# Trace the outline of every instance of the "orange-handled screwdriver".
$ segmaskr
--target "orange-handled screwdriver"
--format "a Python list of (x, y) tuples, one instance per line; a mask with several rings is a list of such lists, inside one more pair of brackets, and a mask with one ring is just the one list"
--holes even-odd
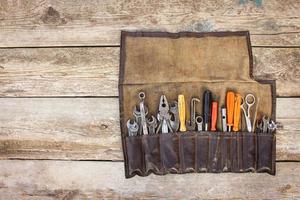
[(234, 92), (230, 91), (228, 92), (227, 93), (226, 97), (227, 113), (227, 124), (229, 132), (231, 131), (231, 127), (233, 126), (234, 108), (235, 96)]
[(240, 94), (236, 94), (235, 101), (234, 112), (234, 116), (233, 131), (237, 132), (239, 129), (240, 118), (242, 98)]
[(212, 111), (211, 111), (212, 113), (211, 116), (212, 114), (211, 119), (211, 131), (216, 131), (217, 116), (218, 110), (218, 102), (214, 101), (213, 103), (212, 101)]

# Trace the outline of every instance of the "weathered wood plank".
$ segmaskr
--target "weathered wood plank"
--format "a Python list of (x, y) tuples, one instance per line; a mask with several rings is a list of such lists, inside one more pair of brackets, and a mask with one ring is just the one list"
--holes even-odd
[[(119, 110), (117, 98), (0, 98), (1, 111), (0, 116), (0, 159), (12, 159), (16, 158), (27, 159), (61, 159), (88, 160), (92, 159), (99, 160), (122, 160), (123, 158), (121, 147), (121, 143), (119, 123)], [(300, 98), (277, 98), (277, 119), (280, 124), (277, 136), (277, 160), (300, 160), (300, 117), (299, 113), (300, 105)]]
[(78, 98), (14, 98), (4, 98), (0, 99), (1, 104), (0, 125), (0, 158), (24, 158), (45, 159), (49, 158), (66, 159), (81, 159), (122, 160), (119, 124), (118, 99)]
[(300, 60), (300, 48), (253, 48), (254, 66), (254, 76), (261, 79), (271, 79), (276, 80), (276, 87), (277, 95), (282, 96), (300, 96), (300, 64), (299, 66)]
[(230, 173), (216, 174), (196, 174), (174, 175), (158, 176), (152, 175), (148, 177), (137, 177), (129, 179), (124, 178), (123, 162), (61, 161), (0, 161), (0, 191), (2, 199), (232, 199), (296, 199), (300, 198), (300, 163), (277, 163), (277, 175), (273, 176), (266, 174), (234, 174)]
[(66, 46), (95, 45), (118, 45), (120, 38), (120, 30), (124, 29), (129, 30), (158, 30), (174, 32), (183, 31), (213, 31), (236, 30), (251, 30), (253, 46), (264, 46), (268, 45), (282, 46), (286, 45), (291, 46), (300, 46), (300, 27), (299, 23), (300, 17), (299, 11), (300, 5), (299, 1), (289, 0), (276, 0), (262, 1), (262, 3), (255, 3), (252, 1), (247, 1), (225, 0), (216, 2), (203, 0), (198, 1), (186, 0), (171, 1), (165, 0), (144, 1), (142, 0), (133, 1), (119, 0), (93, 0), (88, 3), (82, 0), (72, 1), (34, 0), (18, 1), (2, 0), (0, 3), (0, 47), (37, 46)]
[(119, 48), (32, 48), (18, 49), (0, 49), (0, 96), (118, 96), (117, 88), (118, 80)]
[[(21, 96), (27, 97), (30, 96), (118, 96), (118, 90), (117, 86), (118, 82), (119, 48), (19, 48), (15, 49), (0, 49), (0, 96), (10, 97)], [(299, 60), (300, 56), (300, 48), (253, 48), (254, 60), (254, 76), (264, 79), (277, 79), (277, 95), (282, 96), (300, 96), (300, 74)]]

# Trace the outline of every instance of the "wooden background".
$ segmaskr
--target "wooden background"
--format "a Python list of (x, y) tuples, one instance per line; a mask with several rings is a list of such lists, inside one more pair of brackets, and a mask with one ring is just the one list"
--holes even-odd
[[(109, 199), (278, 199), (300, 199), (300, 34), (300, 0), (294, 0), (168, 0), (76, 0), (72, 1), (52, 0), (0, 0), (0, 7), (0, 199), (84, 199), (88, 198)], [(254, 57), (254, 73), (256, 77), (277, 80), (277, 119), (280, 126), (277, 135), (277, 176), (272, 176), (265, 174), (197, 174), (136, 177), (128, 180), (124, 178), (120, 136), (117, 83), (118, 77), (120, 30), (157, 30), (174, 32), (183, 31), (203, 31), (250, 30)]]

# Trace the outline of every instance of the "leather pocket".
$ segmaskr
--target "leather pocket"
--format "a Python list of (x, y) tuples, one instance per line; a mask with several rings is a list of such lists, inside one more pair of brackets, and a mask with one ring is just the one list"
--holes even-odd
[(196, 137), (195, 133), (182, 133), (184, 134), (179, 134), (180, 148), (180, 154), (181, 168), (183, 173), (190, 172), (196, 172), (195, 166), (196, 160), (196, 156), (195, 149), (196, 151), (195, 142)]
[(140, 176), (144, 175), (144, 160), (143, 156), (142, 137), (140, 136), (136, 136), (134, 137), (126, 137), (126, 146), (128, 161), (128, 174), (129, 176), (140, 175)]
[(221, 172), (221, 137), (219, 134), (215, 133), (211, 133), (210, 135), (209, 133), (209, 146), (208, 167), (208, 171), (211, 172)]
[(231, 156), (230, 152), (231, 148), (231, 140), (230, 133), (223, 133), (221, 137), (222, 137), (221, 142), (221, 171), (224, 172), (230, 172), (231, 170)]
[(160, 137), (160, 147), (161, 159), (163, 167), (163, 173), (179, 173), (180, 171), (179, 151), (179, 142), (177, 134), (161, 134)]
[(159, 135), (144, 135), (142, 139), (143, 141), (144, 152), (145, 164), (146, 173), (148, 174), (152, 172), (157, 173), (155, 174), (160, 174), (161, 167), (160, 148), (159, 139)]
[(257, 172), (267, 172), (271, 174), (275, 174), (275, 136), (274, 134), (262, 133), (257, 133), (257, 154), (258, 152), (257, 161)]
[(208, 134), (202, 133), (198, 133), (196, 139), (196, 170), (199, 172), (207, 172), (208, 170), (208, 155), (209, 143)]
[(256, 134), (254, 133), (243, 133), (243, 169), (247, 172), (255, 172), (256, 166)]

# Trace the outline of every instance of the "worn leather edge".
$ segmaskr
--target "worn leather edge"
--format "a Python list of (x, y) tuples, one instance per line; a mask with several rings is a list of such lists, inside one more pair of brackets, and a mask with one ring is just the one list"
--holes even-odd
[[(159, 32), (133, 31), (135, 32), (129, 31), (121, 31), (120, 54), (119, 77), (119, 85), (118, 83), (119, 94), (120, 121), (121, 130), (122, 146), (124, 158), (125, 173), (125, 177), (128, 178), (135, 176), (136, 174), (130, 175), (128, 171), (128, 158), (126, 150), (125, 134), (122, 133), (126, 132), (123, 130), (123, 123), (121, 119), (123, 119), (123, 86), (125, 74), (125, 68), (126, 50), (125, 46), (126, 42), (126, 36), (137, 37), (167, 37), (171, 38), (188, 37), (197, 37), (214, 36), (218, 37), (229, 36), (246, 36), (248, 49), (249, 59), (249, 74), (250, 78), (260, 83), (265, 84), (271, 84), (272, 104), (272, 119), (276, 120), (276, 85), (275, 80), (263, 80), (255, 79), (253, 75), (253, 58), (249, 31), (240, 31), (208, 32), (180, 32), (176, 33), (164, 32)], [(276, 138), (274, 135), (274, 145), (272, 159), (272, 165), (274, 165), (273, 169), (271, 174), (275, 175), (276, 171), (276, 162), (275, 164), (276, 156)], [(157, 175), (163, 175), (162, 173)], [(147, 176), (147, 174), (144, 175)]]

